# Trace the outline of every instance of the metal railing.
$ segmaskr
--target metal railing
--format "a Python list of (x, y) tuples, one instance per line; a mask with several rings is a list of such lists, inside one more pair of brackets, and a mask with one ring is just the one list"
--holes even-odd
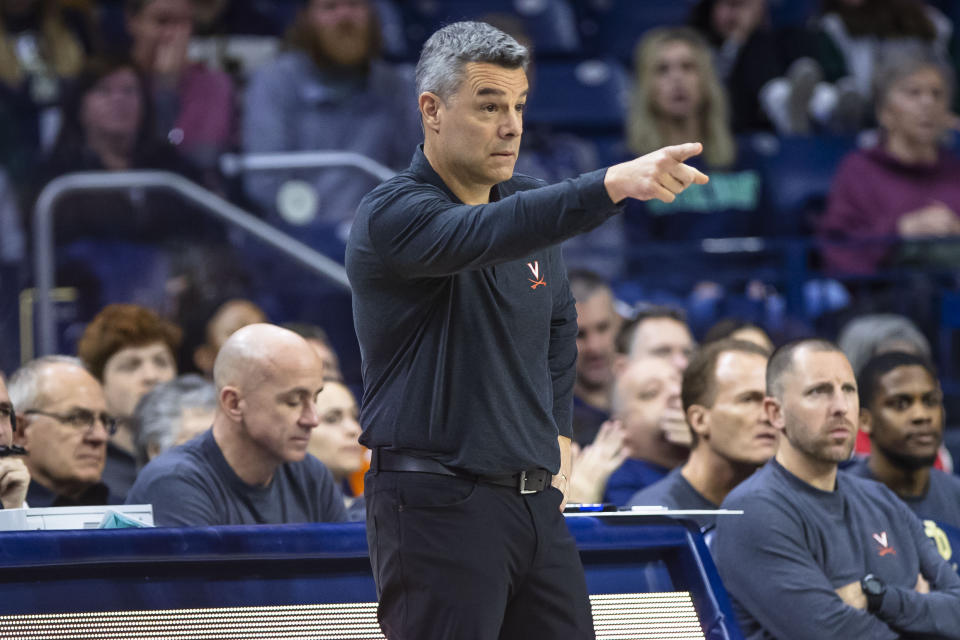
[(382, 181), (388, 180), (397, 173), (393, 170), (366, 156), (355, 152), (337, 151), (306, 151), (304, 152), (254, 153), (248, 154), (224, 154), (220, 159), (220, 168), (225, 175), (232, 176), (245, 171), (258, 171), (325, 168), (339, 166), (353, 167), (366, 172)]
[[(41, 355), (53, 353), (56, 348), (55, 321), (50, 293), (54, 286), (54, 207), (64, 195), (76, 192), (138, 188), (152, 188), (169, 189), (200, 206), (202, 212), (244, 230), (312, 271), (349, 291), (350, 286), (343, 266), (242, 209), (179, 175), (164, 171), (147, 170), (120, 172), (82, 172), (63, 175), (48, 183), (37, 198), (33, 213), (34, 235), (34, 255), (38, 332), (37, 353)], [(238, 161), (241, 165), (256, 164), (256, 155)], [(334, 164), (342, 165), (346, 163), (339, 153), (324, 155), (336, 158)], [(346, 164), (354, 165), (355, 157)], [(378, 164), (367, 159), (373, 166)]]

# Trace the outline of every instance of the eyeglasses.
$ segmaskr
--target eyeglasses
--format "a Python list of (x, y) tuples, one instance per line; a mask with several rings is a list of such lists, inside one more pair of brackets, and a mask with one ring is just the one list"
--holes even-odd
[(118, 428), (117, 419), (104, 412), (96, 413), (86, 409), (76, 409), (66, 415), (32, 409), (23, 412), (24, 415), (33, 414), (38, 414), (52, 418), (79, 430), (90, 430), (98, 419), (109, 435), (115, 434)]

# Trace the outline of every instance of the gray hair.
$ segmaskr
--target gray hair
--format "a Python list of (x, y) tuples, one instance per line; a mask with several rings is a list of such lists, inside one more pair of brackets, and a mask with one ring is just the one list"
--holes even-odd
[(914, 352), (928, 360), (931, 359), (931, 349), (929, 341), (915, 324), (908, 318), (895, 314), (868, 314), (854, 318), (843, 327), (838, 338), (838, 345), (847, 356), (855, 374), (859, 376), (862, 368), (872, 357), (890, 349), (886, 346), (893, 342), (904, 342), (914, 347)]
[(62, 364), (75, 366), (86, 371), (82, 362), (76, 357), (57, 355), (48, 355), (27, 362), (14, 372), (7, 383), (8, 393), (11, 403), (17, 411), (39, 408), (45, 400), (40, 393), (41, 382), (44, 376), (44, 370), (51, 365)]
[(140, 399), (133, 415), (139, 426), (136, 437), (136, 455), (139, 466), (145, 464), (149, 460), (148, 451), (151, 445), (155, 445), (161, 452), (169, 449), (177, 439), (182, 423), (182, 410), (192, 408), (215, 410), (219, 399), (214, 385), (202, 376), (195, 374), (187, 374), (158, 385)]
[(947, 92), (946, 101), (948, 105), (952, 104), (953, 94), (955, 87), (955, 78), (953, 69), (927, 47), (919, 46), (910, 46), (887, 53), (877, 66), (873, 80), (875, 106), (878, 110), (883, 107), (893, 87), (903, 79), (923, 69), (934, 69), (939, 73), (945, 83)]
[(530, 61), (529, 50), (503, 31), (483, 22), (464, 21), (450, 24), (436, 31), (424, 44), (416, 69), (416, 87), (417, 95), (430, 91), (445, 100), (457, 91), (463, 78), (465, 64), (472, 62), (489, 63), (512, 69), (521, 68), (526, 72)]

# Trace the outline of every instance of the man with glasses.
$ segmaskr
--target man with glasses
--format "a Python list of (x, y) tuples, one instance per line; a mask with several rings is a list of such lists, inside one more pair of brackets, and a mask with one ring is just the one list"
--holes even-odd
[(11, 447), (16, 426), (16, 419), (13, 406), (11, 402), (2, 376), (0, 376), (0, 505), (5, 509), (22, 508), (30, 480), (30, 474), (21, 456)]
[(31, 478), (26, 498), (31, 507), (74, 506), (112, 504), (107, 487), (100, 481), (105, 463), (107, 439), (116, 429), (116, 422), (106, 411), (106, 400), (100, 383), (74, 358), (62, 356), (47, 356), (29, 362), (14, 373), (9, 382), (9, 397), (17, 412), (17, 428), (13, 441), (29, 452), (24, 459)]

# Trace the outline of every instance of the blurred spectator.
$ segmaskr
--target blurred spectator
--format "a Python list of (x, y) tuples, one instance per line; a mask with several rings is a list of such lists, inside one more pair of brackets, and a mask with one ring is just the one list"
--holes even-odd
[(603, 501), (624, 505), (636, 492), (661, 479), (687, 459), (691, 438), (682, 410), (680, 397), (681, 375), (667, 360), (655, 357), (641, 357), (631, 361), (616, 382), (613, 394), (613, 416), (621, 422), (624, 433), (624, 445), (628, 458), (609, 476)]
[[(4, 509), (14, 509), (23, 507), (30, 480), (30, 475), (23, 458), (18, 455), (12, 455), (0, 458), (0, 506)], [(2, 375), (0, 375), (0, 446), (10, 447), (13, 443), (17, 420), (14, 406), (11, 402)]]
[(212, 378), (214, 363), (221, 347), (234, 332), (243, 327), (252, 324), (266, 322), (267, 317), (264, 311), (250, 300), (238, 298), (203, 306), (198, 309), (188, 309), (183, 311), (189, 315), (186, 324), (186, 336), (181, 353), (183, 358), (193, 363), (197, 370), (208, 378)]
[(637, 44), (635, 58), (635, 82), (627, 125), (628, 144), (631, 152), (639, 156), (663, 146), (701, 140), (704, 148), (702, 156), (708, 167), (726, 168), (735, 162), (736, 150), (728, 122), (728, 107), (726, 94), (716, 75), (707, 45), (701, 37), (690, 28), (657, 28), (647, 32)]
[(860, 430), (869, 435), (872, 452), (868, 458), (859, 460), (847, 470), (852, 473), (881, 482), (899, 496), (920, 518), (933, 520), (960, 528), (960, 478), (932, 468), (943, 440), (944, 418), (943, 395), (935, 373), (926, 360), (916, 355), (900, 352), (889, 352), (872, 358), (864, 367), (858, 379), (858, 389), (860, 397)]
[(17, 412), (17, 429), (14, 442), (30, 451), (25, 461), (31, 477), (27, 500), (31, 507), (101, 505), (117, 503), (101, 479), (106, 457), (106, 444), (117, 425), (106, 409), (106, 400), (101, 386), (78, 359), (61, 356), (47, 356), (26, 363), (11, 376), (8, 387), (10, 398)]
[(774, 346), (769, 336), (763, 328), (748, 322), (734, 318), (725, 318), (718, 321), (707, 330), (703, 337), (702, 346), (725, 339), (731, 339), (748, 342), (757, 345), (769, 354), (773, 352)]
[[(231, 144), (234, 127), (233, 85), (227, 74), (209, 69), (202, 64), (188, 61), (187, 52), (194, 26), (195, 6), (193, 0), (126, 0), (127, 27), (132, 40), (131, 55), (148, 80), (155, 112), (155, 130), (158, 136), (167, 140), (196, 165), (209, 173), (215, 169), (219, 155)], [(207, 178), (206, 183), (213, 184), (212, 176)]]
[(0, 101), (3, 105), (4, 126), (11, 138), (0, 152), (0, 162), (20, 181), (34, 166), (43, 151), (49, 149), (55, 137), (60, 120), (59, 107), (63, 96), (64, 84), (80, 72), (85, 56), (82, 42), (66, 23), (60, 4), (55, 0), (1, 0), (0, 5)]
[[(65, 101), (63, 127), (49, 157), (39, 172), (33, 198), (28, 199), (25, 211), (31, 211), (35, 194), (52, 179), (66, 173), (78, 171), (120, 171), (138, 169), (160, 169), (190, 175), (190, 170), (178, 157), (173, 148), (153, 136), (151, 107), (144, 81), (132, 62), (122, 58), (92, 58), (85, 66)], [(79, 238), (117, 238), (155, 243), (177, 231), (188, 229), (195, 235), (205, 229), (202, 220), (178, 198), (155, 192), (146, 199), (140, 191), (81, 193), (64, 198), (54, 211), (70, 210), (70, 215), (57, 215), (57, 238), (62, 242)]]
[[(251, 79), (246, 92), (242, 136), (243, 151), (250, 153), (309, 151), (348, 151), (362, 154), (395, 170), (408, 166), (412, 151), (422, 139), (411, 70), (390, 65), (379, 59), (381, 37), (376, 12), (369, 0), (311, 0), (300, 10), (288, 35), (289, 51), (280, 55), (273, 63), (260, 69)], [(352, 167), (310, 170), (250, 172), (244, 177), (247, 195), (270, 215), (297, 227), (311, 226), (315, 235), (327, 237), (335, 226), (352, 221), (359, 199), (380, 181)]]
[(848, 358), (854, 371), (858, 376), (868, 361), (880, 354), (895, 351), (911, 353), (919, 356), (929, 361), (933, 357), (930, 343), (918, 327), (908, 317), (886, 313), (858, 315), (844, 325), (838, 336), (838, 345)]
[(654, 357), (666, 360), (680, 373), (685, 370), (696, 346), (682, 310), (670, 307), (651, 305), (638, 312), (635, 317), (623, 326), (617, 339), (618, 352), (625, 355), (632, 361), (646, 357)]
[(317, 353), (324, 365), (324, 379), (339, 382), (344, 382), (338, 356), (326, 332), (320, 326), (304, 323), (285, 323), (283, 327), (303, 337)]
[[(838, 345), (848, 358), (855, 373), (859, 377), (866, 363), (876, 356), (886, 353), (898, 351), (916, 355), (929, 362), (933, 358), (930, 343), (918, 327), (908, 318), (894, 314), (865, 314), (851, 319), (841, 330), (838, 337)], [(854, 454), (860, 456), (871, 453), (871, 442), (865, 431), (858, 431)], [(942, 447), (935, 463), (935, 467), (949, 472), (953, 470), (953, 461), (946, 447)]]
[(349, 520), (356, 521), (365, 519), (365, 504), (362, 491), (351, 485), (351, 478), (359, 471), (369, 468), (366, 449), (358, 441), (361, 431), (358, 419), (357, 403), (351, 391), (341, 383), (325, 377), (324, 389), (317, 395), (317, 410), (319, 417), (319, 426), (311, 431), (308, 451), (325, 465), (343, 492)]
[(583, 271), (571, 271), (568, 275), (571, 291), (576, 301), (578, 330), (577, 341), (578, 351), (574, 389), (573, 440), (581, 446), (591, 443), (602, 423), (609, 418), (617, 355), (615, 342), (623, 320), (615, 310), (613, 293), (606, 281), (594, 273)]
[[(776, 452), (778, 435), (768, 420), (763, 407), (766, 386), (765, 375), (768, 351), (753, 343), (727, 339), (711, 343), (700, 350), (684, 373), (681, 395), (686, 418), (693, 435), (693, 442), (687, 462), (670, 472), (665, 478), (641, 490), (630, 499), (629, 505), (659, 505), (674, 509), (716, 509), (731, 490), (769, 460)], [(702, 527), (715, 525), (716, 516), (690, 516)]]
[(866, 107), (873, 103), (880, 104), (881, 96), (874, 91), (875, 78), (883, 76), (880, 68), (891, 58), (896, 58), (919, 47), (929, 56), (942, 64), (948, 63), (953, 26), (948, 18), (930, 4), (913, 0), (822, 0), (822, 15), (817, 26), (819, 42), (817, 59), (823, 69), (824, 82), (818, 85), (810, 101), (809, 112), (814, 120), (836, 131), (856, 132), (865, 124), (865, 117), (870, 115)]
[(642, 155), (663, 146), (695, 141), (703, 142), (703, 155), (689, 162), (710, 175), (710, 182), (684, 191), (673, 203), (627, 201), (624, 221), (630, 247), (641, 247), (630, 256), (631, 270), (657, 272), (666, 289), (687, 288), (707, 278), (706, 273), (716, 266), (731, 263), (731, 257), (692, 256), (673, 246), (661, 249), (639, 246), (651, 243), (687, 243), (704, 238), (762, 235), (765, 227), (762, 215), (762, 185), (759, 170), (737, 164), (737, 149), (728, 122), (727, 96), (715, 73), (708, 46), (696, 32), (685, 27), (648, 31), (637, 45), (635, 66), (636, 75), (627, 122), (628, 146), (633, 154)]
[[(960, 230), (960, 158), (940, 146), (943, 137), (954, 121), (949, 109), (954, 83), (953, 71), (929, 56), (909, 53), (888, 58), (878, 71), (876, 81), (876, 111), (882, 134), (876, 147), (851, 153), (842, 163), (835, 178), (820, 229), (827, 240), (862, 242), (853, 246), (827, 246), (823, 253), (827, 268), (841, 273), (870, 274), (885, 263), (908, 262), (957, 266), (960, 262), (956, 244), (911, 244), (910, 239), (958, 236)], [(893, 247), (883, 241), (898, 237), (903, 243)]]
[(150, 309), (131, 304), (113, 304), (104, 308), (90, 323), (78, 343), (78, 355), (84, 365), (102, 385), (108, 411), (117, 421), (118, 428), (107, 445), (107, 458), (102, 480), (116, 499), (122, 501), (135, 480), (138, 466), (136, 456), (137, 425), (134, 419), (134, 411), (141, 398), (158, 384), (172, 380), (178, 373), (175, 358), (181, 338), (181, 329), (161, 318)]
[(218, 395), (218, 405), (212, 428), (197, 438), (161, 454), (143, 468), (127, 499), (129, 504), (151, 503), (158, 526), (202, 526), (236, 524), (272, 524), (345, 520), (344, 500), (329, 471), (307, 451), (311, 431), (318, 426), (317, 394), (323, 389), (322, 364), (312, 349), (296, 334), (272, 325), (258, 324), (241, 328), (226, 341), (216, 358), (214, 377)]
[[(215, 242), (218, 248), (223, 245), (223, 224), (205, 215), (201, 206), (191, 204), (171, 189), (117, 189), (73, 192), (57, 200), (54, 209), (58, 285), (79, 288), (80, 320), (87, 320), (109, 302), (124, 301), (154, 308), (168, 308), (166, 285), (178, 257), (196, 248)], [(169, 144), (154, 137), (150, 102), (145, 83), (133, 63), (125, 59), (92, 58), (74, 84), (64, 106), (64, 124), (52, 154), (39, 171), (21, 210), (25, 215), (32, 210), (39, 191), (53, 178), (75, 171), (115, 171), (153, 169), (172, 171), (189, 177), (194, 174)], [(137, 270), (128, 269), (128, 264), (137, 264)]]
[(769, 26), (768, 0), (700, 0), (692, 10), (689, 22), (707, 41), (713, 49), (718, 76), (724, 81), (730, 98), (731, 127), (737, 133), (770, 128), (770, 122), (759, 101), (760, 92), (768, 82), (782, 75), (785, 69), (777, 36)]
[(210, 381), (196, 374), (187, 374), (158, 385), (142, 397), (136, 408), (134, 415), (138, 426), (136, 437), (136, 458), (138, 467), (142, 467), (156, 456), (170, 448), (185, 443), (211, 427), (217, 403), (216, 389)]

